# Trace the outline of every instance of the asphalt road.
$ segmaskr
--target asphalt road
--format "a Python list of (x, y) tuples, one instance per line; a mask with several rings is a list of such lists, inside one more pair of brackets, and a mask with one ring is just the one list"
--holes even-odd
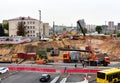
[[(17, 73), (12, 75), (2, 80), (2, 83), (41, 83), (39, 80), (41, 76), (42, 73), (36, 72), (19, 72)], [(50, 74), (51, 76), (51, 80), (50, 81), (54, 79), (57, 75), (58, 74)], [(49, 82), (48, 81), (48, 83), (49, 83)]]
[[(25, 72), (21, 71), (23, 72), (18, 72), (12, 75), (11, 75), (4, 79), (2, 79), (2, 83), (42, 83), (39, 81), (39, 77), (40, 78), (42, 73), (36, 72)], [(83, 80), (85, 76), (85, 74), (61, 74), (49, 73), (51, 76), (51, 78), (49, 82), (47, 83), (50, 83), (56, 76), (61, 75), (59, 81), (58, 79), (57, 83), (61, 83), (60, 82), (63, 78), (68, 77), (67, 81), (68, 83), (71, 82), (79, 82)], [(94, 80), (93, 83), (96, 83)]]
[[(11, 71), (5, 74), (1, 75), (0, 74), (0, 78), (6, 77), (7, 75), (7, 78), (2, 79), (2, 83), (40, 83), (39, 80), (40, 77), (42, 73), (38, 72), (26, 71), (17, 72), (17, 73), (13, 71)], [(70, 82), (77, 82), (82, 81), (85, 76), (85, 74), (69, 74), (69, 76), (67, 75), (61, 75), (60, 73), (61, 76), (57, 83), (61, 83), (60, 82), (64, 77), (68, 76), (67, 82), (69, 83)], [(54, 67), (59, 69), (60, 68), (68, 67), (69, 68), (74, 68), (74, 64), (61, 64), (57, 65), (59, 64), (47, 65), (39, 65), (41, 66), (35, 65), (27, 65), (24, 64), (20, 65), (14, 65), (15, 66), (33, 67), (47, 67), (49, 68)], [(90, 78), (87, 79), (91, 81), (90, 83), (96, 83), (95, 79), (96, 77), (96, 75), (94, 74), (88, 75)], [(114, 63), (116, 64), (111, 64), (107, 67), (94, 67), (97, 68), (103, 68), (101, 69), (112, 67), (120, 67), (120, 63)], [(51, 83), (49, 82), (52, 81), (55, 77), (59, 75), (60, 74), (54, 73), (49, 74), (51, 75), (51, 80), (47, 83)], [(12, 65), (14, 64), (8, 64), (4, 65), (6, 64), (1, 64), (0, 66), (14, 66)], [(81, 68), (82, 68), (80, 63), (79, 65), (78, 63), (78, 67)], [(89, 68), (89, 66), (86, 67)], [(93, 80), (95, 81), (92, 81)]]

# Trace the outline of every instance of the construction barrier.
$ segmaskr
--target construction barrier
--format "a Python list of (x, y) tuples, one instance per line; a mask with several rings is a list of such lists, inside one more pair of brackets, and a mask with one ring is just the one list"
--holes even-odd
[(52, 73), (56, 72), (56, 69), (50, 68), (34, 68), (22, 67), (8, 67), (10, 71), (14, 71), (12, 70), (16, 71), (14, 70), (19, 71), (33, 71), (46, 72), (54, 72)]
[(65, 69), (67, 70), (61, 69), (60, 72), (63, 73), (65, 72), (70, 73), (95, 73), (101, 70), (97, 69)]
[[(46, 72), (51, 72), (56, 73), (56, 69), (54, 68), (36, 68), (22, 67), (8, 67), (11, 72), (12, 70), (15, 71), (15, 70), (18, 71), (33, 71)], [(62, 73), (66, 73), (64, 72), (71, 73), (95, 73), (101, 70), (97, 69), (60, 69), (59, 72)]]

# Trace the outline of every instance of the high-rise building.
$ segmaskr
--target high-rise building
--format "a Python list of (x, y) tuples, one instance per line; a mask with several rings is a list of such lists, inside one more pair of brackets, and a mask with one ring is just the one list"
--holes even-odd
[(120, 23), (118, 23), (117, 28), (119, 31), (120, 29)]
[[(82, 27), (85, 28), (86, 28), (86, 24), (84, 20), (85, 19), (82, 19), (78, 20)], [(77, 23), (77, 31), (80, 31), (80, 28)]]
[(81, 20), (78, 20), (83, 28), (87, 27), (86, 26), (86, 24), (84, 20), (84, 19), (79, 19)]
[(97, 31), (95, 30), (96, 26), (97, 25), (91, 25), (93, 24), (89, 25), (86, 25), (86, 28), (89, 33)]
[(108, 24), (108, 29), (111, 30), (115, 30), (115, 28), (114, 21), (109, 21)]

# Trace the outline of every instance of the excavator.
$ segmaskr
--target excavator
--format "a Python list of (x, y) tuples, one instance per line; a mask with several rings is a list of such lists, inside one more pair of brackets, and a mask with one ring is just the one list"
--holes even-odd
[[(95, 66), (99, 65), (108, 66), (109, 63), (110, 65), (110, 60), (108, 55), (105, 53), (104, 55), (104, 53), (100, 55), (97, 55), (94, 49), (92, 48), (91, 43), (87, 36), (86, 35), (82, 26), (79, 20), (78, 19), (77, 24), (79, 29), (82, 33), (83, 34), (83, 38), (87, 44), (87, 47), (86, 45), (85, 50), (74, 49), (69, 47), (70, 48), (59, 48), (59, 50), (63, 51), (67, 51), (64, 55), (63, 53), (63, 62), (71, 62), (71, 59), (70, 52), (67, 52), (70, 51), (77, 51), (86, 53), (90, 54), (89, 57), (87, 57), (81, 60), (83, 61), (87, 64), (91, 66)], [(72, 57), (74, 57), (73, 55)]]
[(110, 65), (110, 60), (108, 56), (105, 54), (101, 56), (97, 56), (95, 53), (94, 49), (91, 47), (91, 43), (87, 36), (86, 35), (82, 26), (80, 22), (80, 20), (78, 20), (77, 23), (79, 29), (82, 33), (83, 34), (83, 38), (87, 44), (87, 47), (86, 45), (85, 49), (90, 51), (90, 56), (86, 61), (86, 63), (88, 63), (92, 66), (98, 66), (96, 65), (100, 64), (104, 66), (108, 66), (109, 63)]

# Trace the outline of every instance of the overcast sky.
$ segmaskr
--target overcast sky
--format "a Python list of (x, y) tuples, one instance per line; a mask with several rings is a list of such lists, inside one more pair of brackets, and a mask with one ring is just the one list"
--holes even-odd
[(51, 26), (54, 20), (55, 22), (55, 24), (62, 25), (66, 25), (70, 26), (72, 25), (76, 25), (76, 21), (79, 19), (84, 19), (87, 24), (93, 24), (100, 25), (105, 24), (105, 21), (114, 21), (116, 25), (119, 21), (120, 23), (120, 0), (0, 0), (0, 22), (2, 22), (2, 20), (7, 19), (15, 18), (21, 16), (28, 16), (32, 17), (36, 19), (39, 19), (39, 14), (38, 10), (41, 10), (42, 17), (42, 21), (50, 23)]

